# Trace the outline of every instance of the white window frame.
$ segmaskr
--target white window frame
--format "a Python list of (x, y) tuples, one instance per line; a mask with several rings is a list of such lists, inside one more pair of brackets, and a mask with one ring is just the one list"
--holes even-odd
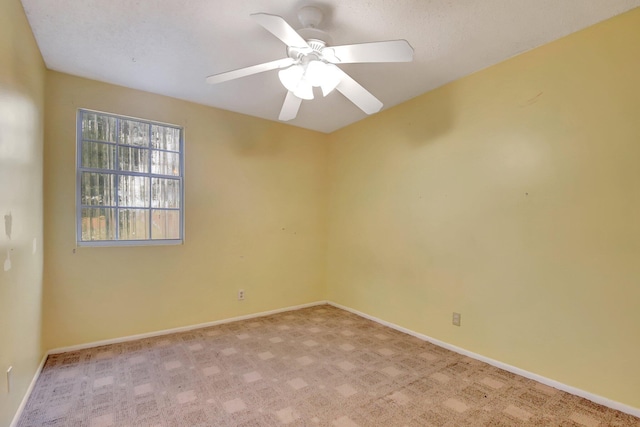
[[(88, 109), (78, 109), (76, 121), (76, 245), (81, 246), (142, 246), (177, 245), (184, 244), (184, 128), (177, 125)], [(179, 175), (164, 175), (151, 172), (151, 161), (149, 161), (149, 172), (136, 172), (120, 170), (119, 165), (119, 146), (133, 147), (119, 142), (120, 121), (129, 120), (143, 123), (151, 127), (153, 125), (178, 129), (180, 133), (179, 144), (179, 165), (180, 171)], [(147, 239), (125, 240), (119, 240), (119, 211), (118, 176), (141, 176), (148, 177), (150, 182), (154, 178), (166, 178), (179, 180), (180, 190), (180, 200), (179, 209), (161, 208), (153, 208), (151, 197), (149, 199), (149, 205), (138, 209), (144, 209), (149, 211), (149, 230)], [(82, 205), (82, 172), (102, 173), (115, 175), (115, 182), (114, 189), (116, 205), (106, 207), (115, 209), (115, 240), (82, 240), (82, 208), (101, 208), (101, 205)], [(82, 125), (83, 113), (98, 114), (116, 119), (116, 142), (95, 141), (116, 146), (115, 155), (115, 169), (90, 168), (82, 166), (82, 141), (93, 141), (83, 139)], [(176, 239), (151, 239), (153, 222), (150, 214), (153, 209), (166, 210), (179, 210), (180, 223), (179, 230), (180, 236)], [(150, 143), (147, 148), (151, 156), (151, 151), (160, 151), (175, 153), (174, 151), (152, 148)], [(149, 139), (152, 133), (149, 131)]]

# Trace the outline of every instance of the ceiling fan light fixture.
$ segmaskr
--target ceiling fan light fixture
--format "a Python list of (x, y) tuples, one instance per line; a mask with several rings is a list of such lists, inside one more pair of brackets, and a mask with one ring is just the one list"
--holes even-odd
[(295, 92), (295, 91), (302, 79), (304, 74), (304, 68), (300, 65), (297, 64), (281, 70), (278, 73), (279, 78), (284, 87), (291, 92)]
[(313, 99), (313, 87), (320, 87), (324, 96), (326, 96), (335, 89), (340, 82), (341, 78), (338, 70), (335, 65), (319, 60), (312, 60), (302, 64), (296, 64), (279, 71), (278, 75), (281, 82), (286, 89), (292, 92), (298, 97), (302, 99), (309, 100)]
[(296, 97), (306, 100), (310, 100), (314, 99), (313, 89), (312, 85), (305, 79), (301, 79), (296, 88), (293, 92)]
[(319, 60), (311, 60), (307, 65), (306, 70), (304, 76), (307, 81), (314, 87), (319, 87), (323, 84), (327, 70), (327, 64)]
[(339, 72), (338, 67), (333, 64), (326, 64), (323, 80), (320, 86), (322, 90), (323, 95), (325, 97), (335, 89), (341, 81), (341, 77)]
[(278, 73), (279, 78), (284, 87), (300, 99), (310, 100), (314, 99), (312, 86), (305, 77), (305, 67), (299, 64), (295, 64), (287, 68), (280, 70)]
[(327, 96), (332, 91), (333, 91), (340, 82), (340, 75), (336, 66), (333, 64), (328, 63), (321, 60), (313, 60), (307, 64), (304, 77), (313, 87), (322, 87), (323, 96)]

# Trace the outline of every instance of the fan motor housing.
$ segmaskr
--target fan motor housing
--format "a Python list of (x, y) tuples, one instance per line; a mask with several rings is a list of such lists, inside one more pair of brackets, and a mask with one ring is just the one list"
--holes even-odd
[(307, 48), (287, 47), (287, 53), (289, 57), (297, 60), (305, 57), (311, 55), (321, 58), (322, 56), (322, 51), (327, 45), (325, 41), (316, 39), (306, 39), (307, 43), (312, 50), (310, 53)]

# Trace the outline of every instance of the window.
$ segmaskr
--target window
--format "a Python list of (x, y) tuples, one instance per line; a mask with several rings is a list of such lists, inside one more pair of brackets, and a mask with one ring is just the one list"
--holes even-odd
[(146, 245), (183, 243), (183, 129), (177, 126), (86, 110), (79, 110), (77, 129), (77, 241), (79, 245), (91, 246), (108, 245)]

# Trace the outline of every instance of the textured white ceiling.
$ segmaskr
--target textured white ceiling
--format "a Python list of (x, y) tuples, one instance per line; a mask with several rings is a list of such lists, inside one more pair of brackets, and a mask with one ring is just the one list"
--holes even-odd
[[(251, 13), (263, 12), (282, 16), (295, 28), (300, 28), (296, 13), (301, 6), (311, 4), (322, 7), (326, 17), (320, 27), (329, 32), (335, 45), (394, 39), (407, 39), (415, 50), (414, 61), (410, 63), (375, 64), (351, 64), (340, 67), (383, 102), (386, 109), (454, 80), (633, 8), (640, 6), (640, 0), (328, 0), (316, 2), (292, 0), (21, 0), (48, 69), (169, 96), (276, 121), (286, 92), (279, 82), (276, 70), (216, 85), (205, 84), (208, 75), (286, 57), (285, 45), (250, 18)], [(297, 118), (289, 124), (323, 132), (331, 132), (367, 116), (339, 93), (335, 91), (326, 97), (303, 102)]]

